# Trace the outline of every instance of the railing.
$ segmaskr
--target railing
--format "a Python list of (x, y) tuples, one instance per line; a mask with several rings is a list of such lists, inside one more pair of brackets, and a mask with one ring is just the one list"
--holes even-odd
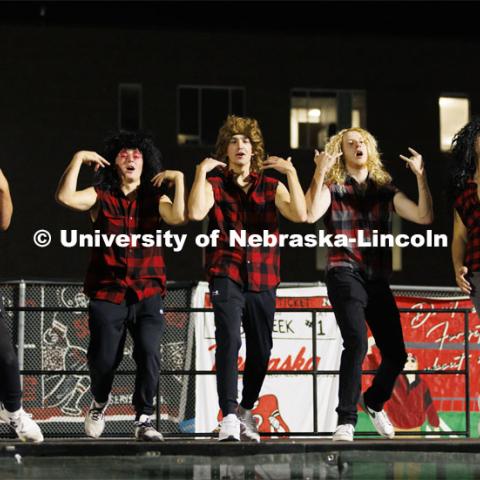
[[(311, 369), (306, 371), (288, 370), (276, 371), (269, 371), (266, 375), (300, 375), (312, 377), (313, 425), (313, 431), (299, 432), (298, 431), (267, 433), (262, 432), (262, 436), (312, 437), (330, 436), (333, 432), (319, 431), (318, 426), (318, 390), (317, 377), (327, 375), (338, 375), (339, 370), (318, 370), (317, 365), (317, 328), (316, 315), (320, 313), (333, 312), (327, 308), (310, 308), (304, 309), (296, 308), (286, 309), (276, 309), (280, 312), (310, 313), (312, 320), (312, 336), (311, 343), (313, 363)], [(18, 312), (18, 355), (21, 367), (22, 376), (66, 375), (70, 376), (75, 375), (86, 376), (86, 369), (24, 369), (25, 349), (25, 332), (28, 325), (28, 313), (37, 312), (41, 314), (62, 312), (73, 313), (86, 312), (88, 308), (74, 307), (25, 307), (25, 292), (21, 293), (20, 288), (19, 302), (21, 306), (13, 307), (5, 307), (5, 311)], [(409, 370), (402, 373), (429, 375), (463, 375), (465, 380), (465, 430), (434, 432), (434, 436), (471, 436), (470, 414), (469, 347), (469, 309), (434, 308), (432, 309), (421, 309), (421, 313), (462, 313), (464, 318), (464, 346), (465, 364), (463, 369), (429, 370)], [(184, 376), (193, 377), (204, 375), (214, 375), (215, 371), (207, 370), (183, 369), (166, 369), (162, 368), (159, 372), (160, 378)], [(165, 314), (213, 313), (211, 309), (205, 308), (165, 308)], [(215, 435), (210, 432), (168, 432), (167, 437), (211, 437)], [(432, 432), (398, 432), (397, 435), (419, 436), (432, 435)], [(46, 436), (80, 436), (79, 434), (63, 433), (59, 435), (54, 432), (47, 432)], [(118, 375), (134, 375), (135, 371), (130, 369), (116, 371)], [(355, 434), (361, 436), (369, 436), (378, 435), (374, 432), (364, 432), (360, 431)], [(374, 374), (375, 370), (366, 370), (361, 373), (366, 376)], [(403, 313), (413, 313), (414, 309), (399, 309)], [(162, 393), (160, 384), (157, 398), (161, 398)], [(159, 414), (156, 422), (161, 423)], [(117, 432), (114, 436), (123, 434)]]

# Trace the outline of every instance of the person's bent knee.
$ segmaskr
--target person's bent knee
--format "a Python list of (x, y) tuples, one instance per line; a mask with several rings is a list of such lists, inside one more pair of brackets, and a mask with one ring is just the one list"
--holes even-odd
[(234, 332), (228, 331), (218, 332), (217, 330), (216, 335), (217, 350), (220, 348), (230, 350), (235, 350), (239, 351), (242, 343), (241, 339), (240, 332)]
[(89, 357), (88, 360), (89, 371), (101, 376), (111, 374), (116, 368), (116, 359), (106, 359), (103, 357), (97, 356), (99, 357)]
[(351, 335), (344, 337), (343, 341), (343, 345), (346, 350), (364, 358), (368, 350), (368, 342), (366, 336), (358, 334), (360, 335)]

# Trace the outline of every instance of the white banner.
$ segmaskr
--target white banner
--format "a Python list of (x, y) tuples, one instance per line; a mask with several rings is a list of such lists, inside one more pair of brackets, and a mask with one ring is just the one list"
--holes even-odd
[[(254, 411), (260, 432), (282, 432), (287, 431), (306, 432), (313, 431), (313, 375), (267, 375)], [(306, 371), (311, 370), (313, 364), (312, 351), (312, 314), (308, 312), (289, 312), (276, 312), (273, 333), (273, 346), (269, 366), (269, 372), (287, 370)], [(333, 313), (320, 313), (316, 315), (317, 333), (317, 369), (322, 370), (335, 370), (339, 368), (342, 341)], [(216, 428), (220, 419), (215, 375), (197, 375), (196, 380), (196, 409), (195, 432), (210, 432)], [(213, 313), (194, 313), (196, 346), (196, 369), (215, 371), (215, 330)], [(317, 380), (318, 401), (317, 406), (317, 427), (319, 431), (333, 431), (336, 426), (337, 417), (335, 411), (338, 401), (338, 375), (318, 375)], [(318, 285), (313, 287), (283, 288), (277, 290), (277, 309), (288, 308), (318, 308), (329, 306), (325, 286)], [(207, 282), (200, 282), (192, 296), (192, 307), (201, 308), (210, 305)], [(239, 370), (242, 370), (245, 359), (245, 347), (243, 343), (239, 353)], [(240, 374), (239, 379), (239, 401), (241, 400), (242, 378)]]

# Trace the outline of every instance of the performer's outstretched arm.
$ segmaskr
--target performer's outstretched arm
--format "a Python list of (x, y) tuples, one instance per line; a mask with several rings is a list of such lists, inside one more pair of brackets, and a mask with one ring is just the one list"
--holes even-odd
[(393, 199), (395, 209), (399, 216), (407, 220), (420, 224), (427, 225), (433, 223), (433, 202), (428, 184), (422, 156), (412, 148), (408, 148), (412, 155), (411, 157), (399, 156), (406, 162), (406, 166), (416, 175), (418, 188), (418, 204), (409, 199), (404, 193), (400, 192), (396, 193)]
[(177, 225), (186, 223), (186, 210), (184, 176), (181, 171), (167, 170), (155, 175), (152, 179), (153, 185), (158, 188), (165, 181), (175, 184), (175, 193), (173, 203), (167, 195), (163, 195), (160, 199), (159, 204), (159, 211), (161, 216), (167, 224), (173, 225)]
[(324, 183), (326, 175), (342, 154), (342, 152), (335, 155), (331, 155), (315, 150), (315, 155), (314, 160), (316, 167), (310, 186), (305, 196), (307, 211), (307, 223), (314, 223), (324, 215), (331, 203), (331, 196), (330, 191)]
[(263, 162), (262, 170), (272, 168), (287, 176), (288, 185), (288, 189), (283, 183), (279, 182), (277, 188), (275, 200), (275, 204), (283, 216), (292, 221), (300, 223), (305, 222), (307, 217), (306, 208), (305, 197), (297, 175), (296, 170), (291, 161), (290, 157), (286, 160), (280, 157), (270, 156), (267, 160)]
[(214, 203), (213, 189), (206, 177), (208, 172), (212, 171), (215, 167), (226, 167), (226, 164), (215, 159), (211, 158), (205, 158), (196, 168), (196, 172), (194, 181), (188, 200), (188, 218), (191, 220), (198, 221), (203, 220), (212, 207)]
[(95, 152), (89, 151), (80, 151), (75, 154), (61, 178), (59, 182), (55, 196), (57, 202), (74, 210), (81, 211), (88, 211), (95, 205), (97, 198), (97, 194), (92, 186), (82, 190), (77, 190), (78, 177), (82, 164), (93, 166), (97, 170), (110, 164), (108, 161)]
[(13, 206), (10, 193), (8, 181), (0, 168), (0, 230), (3, 231), (7, 230), (10, 224), (11, 219), (13, 211)]

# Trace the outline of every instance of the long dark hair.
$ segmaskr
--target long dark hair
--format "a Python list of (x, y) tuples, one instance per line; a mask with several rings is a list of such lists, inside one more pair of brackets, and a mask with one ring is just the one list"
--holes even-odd
[(477, 169), (477, 156), (475, 152), (475, 142), (480, 133), (480, 117), (475, 117), (458, 132), (457, 132), (452, 141), (451, 154), (451, 163), (449, 185), (449, 196), (452, 201), (458, 194), (464, 190), (468, 180), (473, 177)]
[(143, 168), (141, 178), (141, 183), (142, 187), (150, 188), (151, 184), (150, 179), (162, 170), (162, 157), (161, 153), (154, 143), (152, 136), (148, 133), (139, 131), (133, 132), (121, 130), (111, 134), (104, 140), (103, 157), (110, 162), (110, 166), (101, 169), (94, 175), (94, 184), (109, 189), (120, 186), (120, 181), (115, 166), (115, 160), (119, 152), (124, 148), (131, 149), (137, 149), (141, 151), (143, 156)]

